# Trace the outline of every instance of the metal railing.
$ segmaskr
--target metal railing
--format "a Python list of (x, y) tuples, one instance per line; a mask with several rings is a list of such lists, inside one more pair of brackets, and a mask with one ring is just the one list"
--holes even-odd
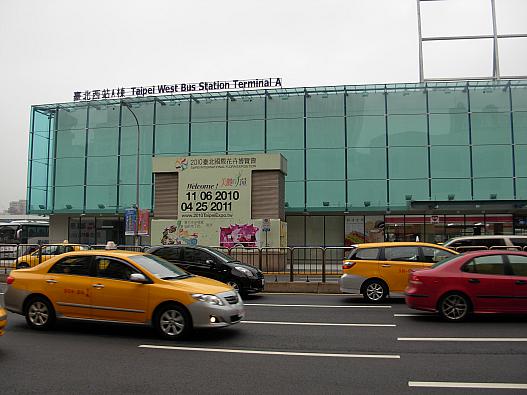
[[(255, 248), (235, 247), (231, 248), (213, 247), (226, 253), (235, 259), (259, 269), (271, 280), (278, 281), (315, 281), (326, 282), (330, 280), (336, 280), (342, 273), (342, 261), (350, 251), (350, 247), (289, 247), (275, 248), (271, 247)], [(67, 252), (63, 244), (47, 244), (42, 246), (35, 244), (0, 244), (0, 273), (8, 274), (11, 269), (34, 266), (63, 252)], [(503, 250), (527, 251), (527, 246), (465, 246), (454, 248), (460, 253), (478, 250)], [(149, 248), (149, 246), (118, 245), (117, 249), (142, 252)], [(101, 250), (105, 249), (106, 245), (81, 245), (84, 249)], [(56, 247), (54, 254), (45, 254), (47, 248), (52, 248)]]

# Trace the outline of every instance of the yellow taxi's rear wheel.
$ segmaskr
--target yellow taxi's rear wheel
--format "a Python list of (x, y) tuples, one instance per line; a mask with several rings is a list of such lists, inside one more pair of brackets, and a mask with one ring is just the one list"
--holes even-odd
[(178, 339), (184, 337), (191, 331), (192, 327), (191, 319), (187, 311), (182, 307), (175, 304), (167, 305), (159, 309), (155, 315), (154, 324), (156, 330), (161, 337), (168, 339)]
[(45, 298), (40, 296), (36, 296), (31, 298), (26, 305), (25, 314), (26, 321), (29, 327), (33, 328), (31, 329), (44, 330), (49, 329), (53, 324), (55, 320), (55, 312), (53, 307), (51, 303)]
[(369, 279), (363, 287), (363, 296), (366, 301), (371, 302), (381, 302), (385, 300), (388, 294), (388, 288), (384, 282), (380, 280), (376, 279)]

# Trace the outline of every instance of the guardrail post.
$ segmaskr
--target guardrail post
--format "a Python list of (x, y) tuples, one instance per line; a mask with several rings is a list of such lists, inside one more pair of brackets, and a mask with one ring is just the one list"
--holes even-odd
[(322, 283), (325, 283), (326, 281), (326, 249), (327, 248), (323, 247), (322, 252)]
[(262, 248), (258, 248), (258, 266), (259, 270), (262, 270)]
[(293, 259), (294, 247), (289, 249), (290, 259), (290, 277), (289, 281), (292, 282), (294, 281), (293, 261)]

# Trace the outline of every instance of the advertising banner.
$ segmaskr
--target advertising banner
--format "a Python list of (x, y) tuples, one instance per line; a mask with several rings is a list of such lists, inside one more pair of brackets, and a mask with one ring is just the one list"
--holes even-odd
[(138, 221), (138, 235), (145, 236), (149, 235), (150, 233), (150, 210), (146, 209), (139, 209), (138, 212), (139, 212)]
[(129, 208), (131, 209), (126, 209), (124, 213), (125, 225), (125, 235), (128, 236), (134, 236), (137, 228), (137, 210), (134, 208)]

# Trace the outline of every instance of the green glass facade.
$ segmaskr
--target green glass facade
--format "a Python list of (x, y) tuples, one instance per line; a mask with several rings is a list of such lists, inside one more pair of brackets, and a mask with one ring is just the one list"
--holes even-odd
[(140, 165), (140, 206), (154, 211), (153, 194), (152, 157), (221, 154), (279, 152), (288, 160), (288, 171), (286, 182), (286, 213), (337, 213), (407, 211), (409, 201), (424, 202), (495, 201), (520, 202), (527, 199), (527, 80), (448, 82), (280, 89), (134, 98), (125, 99), (138, 119), (140, 128), (140, 156), (137, 155), (137, 124), (129, 109), (117, 100), (105, 100), (32, 106), (28, 174), (28, 212), (34, 214), (80, 213), (119, 214), (135, 202), (137, 160)]

